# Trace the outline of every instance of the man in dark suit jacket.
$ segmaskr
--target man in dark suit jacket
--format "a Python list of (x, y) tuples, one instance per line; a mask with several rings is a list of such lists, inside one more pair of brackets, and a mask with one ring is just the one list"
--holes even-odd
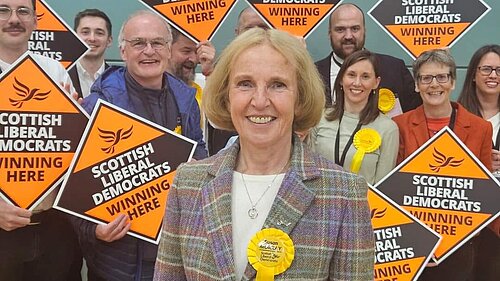
[[(357, 5), (346, 3), (338, 6), (331, 15), (329, 21), (329, 35), (333, 52), (327, 57), (315, 63), (325, 84), (326, 90), (325, 94), (326, 100), (326, 106), (332, 105), (334, 99), (332, 90), (334, 82), (341, 65), (345, 58), (354, 52), (364, 48), (365, 38), (365, 21), (363, 12)], [(415, 91), (414, 79), (402, 60), (388, 55), (377, 54), (381, 80), (380, 84), (380, 88), (385, 88), (390, 90), (395, 94), (398, 101), (389, 115), (397, 115), (415, 108), (422, 103), (420, 96)]]
[(106, 49), (112, 45), (112, 26), (109, 17), (103, 12), (97, 9), (87, 9), (78, 13), (75, 17), (74, 24), (74, 28), (77, 34), (83, 41), (89, 45), (90, 49), (83, 58), (78, 61), (72, 69), (68, 71), (74, 86), (80, 98), (83, 98), (89, 95), (91, 86), (100, 74), (110, 66), (104, 62), (104, 57)]
[[(247, 7), (240, 12), (235, 30), (235, 34), (236, 36), (249, 29), (256, 27), (268, 29), (269, 27), (255, 11), (251, 8)], [(208, 124), (207, 129), (208, 136), (207, 139), (207, 143), (209, 155), (213, 155), (225, 147), (228, 140), (233, 136), (237, 135), (237, 133), (229, 131), (222, 130), (215, 128), (210, 124)]]

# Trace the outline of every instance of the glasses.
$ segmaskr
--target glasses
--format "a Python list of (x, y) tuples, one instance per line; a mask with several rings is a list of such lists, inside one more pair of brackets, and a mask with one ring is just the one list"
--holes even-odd
[(28, 21), (33, 19), (34, 15), (34, 10), (31, 9), (26, 7), (22, 7), (15, 9), (13, 9), (9, 7), (3, 6), (4, 7), (0, 7), (0, 20), (8, 20), (11, 16), (13, 11), (15, 11), (18, 18), (23, 21)]
[(500, 76), (500, 67), (492, 68), (494, 67), (490, 66), (484, 65), (486, 66), (482, 66), (478, 67), (479, 70), (481, 74), (485, 76), (489, 76), (493, 71), (495, 71), (497, 76)]
[(449, 81), (451, 75), (448, 73), (443, 73), (445, 74), (429, 75), (421, 75), (418, 77), (421, 84), (431, 84), (434, 78), (435, 78), (438, 83), (445, 83)]
[(147, 40), (143, 38), (137, 38), (129, 40), (125, 39), (122, 40), (130, 44), (133, 49), (140, 51), (144, 50), (147, 46), (149, 44), (153, 50), (161, 50), (165, 48), (166, 48), (168, 41), (165, 40), (160, 38), (149, 40)]

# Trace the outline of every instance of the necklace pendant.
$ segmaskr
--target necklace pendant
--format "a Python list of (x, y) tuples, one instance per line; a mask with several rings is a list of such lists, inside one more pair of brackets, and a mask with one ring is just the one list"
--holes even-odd
[(254, 219), (258, 217), (258, 212), (256, 208), (254, 207), (253, 207), (249, 209), (248, 212), (248, 216), (252, 219)]

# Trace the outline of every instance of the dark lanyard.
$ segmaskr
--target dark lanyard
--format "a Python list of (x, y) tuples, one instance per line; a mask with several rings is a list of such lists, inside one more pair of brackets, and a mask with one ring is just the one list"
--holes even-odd
[[(452, 112), (450, 118), (450, 120), (448, 126), (450, 129), (451, 130), (453, 131), (456, 119), (456, 109), (452, 107)], [(430, 134), (429, 137), (431, 137)], [(427, 125), (428, 127), (428, 124)]]
[(456, 110), (453, 106), (452, 109), (452, 111), (448, 127), (453, 131), (456, 119)]
[(351, 135), (343, 151), (341, 159), (339, 161), (339, 153), (340, 155), (339, 147), (340, 139), (340, 129), (341, 125), (342, 117), (339, 119), (339, 123), (336, 137), (335, 142), (335, 163), (341, 166), (345, 165), (344, 164), (347, 152), (352, 144), (353, 143), (353, 139), (355, 135), (360, 129), (362, 125), (360, 121), (358, 123), (355, 129)]
[(499, 150), (500, 146), (500, 128), (497, 132), (496, 136), (496, 140), (493, 144), (493, 148), (496, 150)]

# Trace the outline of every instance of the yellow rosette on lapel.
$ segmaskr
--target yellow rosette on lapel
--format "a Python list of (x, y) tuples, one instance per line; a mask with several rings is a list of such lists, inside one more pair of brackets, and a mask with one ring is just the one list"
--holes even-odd
[(381, 138), (378, 132), (371, 128), (363, 128), (356, 133), (353, 140), (353, 145), (357, 150), (353, 157), (351, 164), (351, 172), (358, 173), (362, 163), (364, 157), (366, 153), (372, 153), (380, 147), (381, 143)]
[(270, 281), (274, 280), (274, 276), (285, 272), (291, 265), (294, 258), (294, 247), (293, 242), (287, 234), (281, 230), (273, 228), (268, 228), (260, 231), (255, 234), (250, 241), (247, 249), (247, 253), (249, 262), (257, 272), (256, 281)]
[(379, 91), (379, 97), (378, 106), (379, 110), (383, 112), (385, 114), (392, 110), (394, 107), (396, 103), (396, 97), (394, 93), (389, 89), (385, 88), (380, 88)]

